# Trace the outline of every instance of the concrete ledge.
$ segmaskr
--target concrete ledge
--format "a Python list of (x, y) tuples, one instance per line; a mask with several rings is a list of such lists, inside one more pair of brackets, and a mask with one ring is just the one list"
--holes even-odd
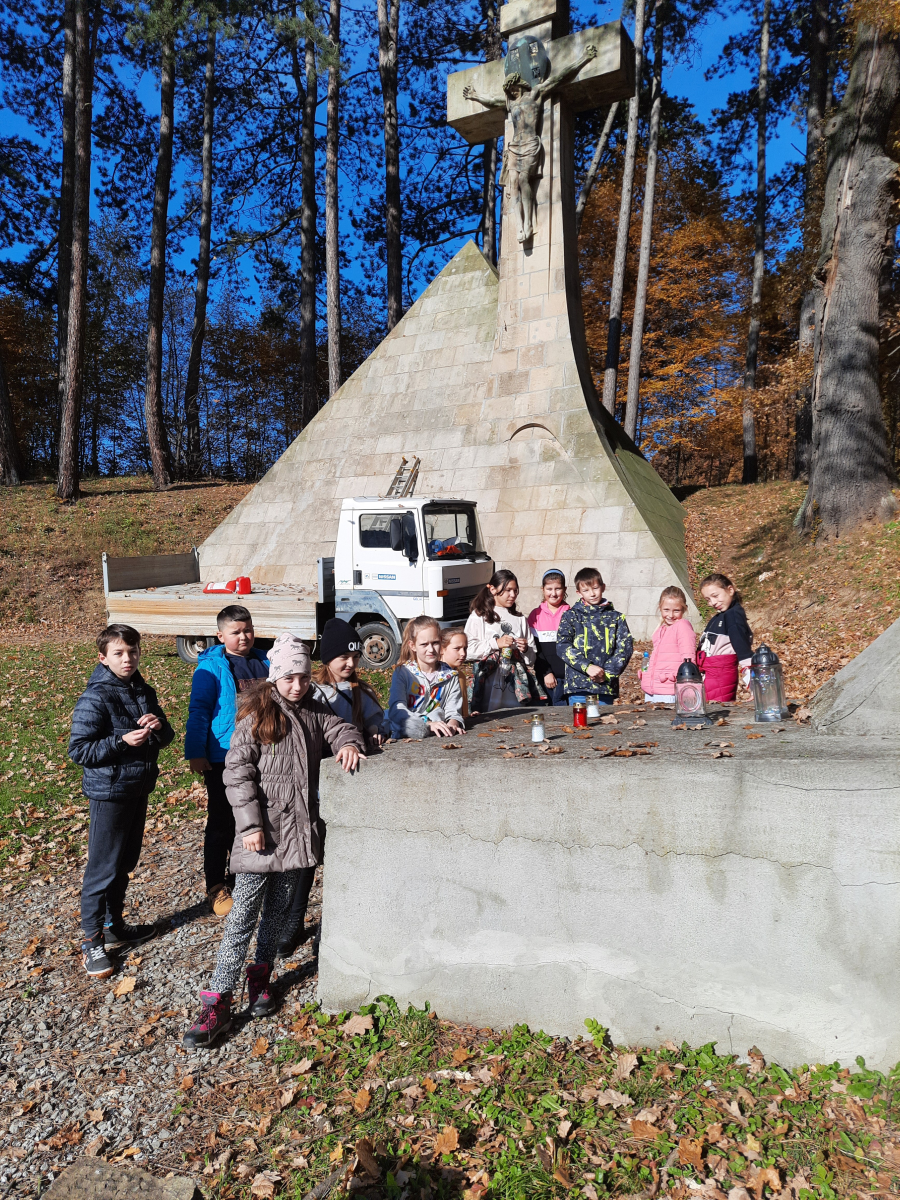
[[(479, 738), (499, 721), (484, 722), (451, 751), (436, 743), (394, 745), (349, 778), (327, 763), (322, 778), (322, 810), (328, 825), (319, 998), (331, 1010), (355, 1007), (384, 992), (420, 1006), (427, 1000), (447, 1018), (502, 1028), (521, 1021), (561, 1036), (583, 1033), (586, 1016), (610, 1026), (615, 1041), (655, 1044), (672, 1037), (743, 1054), (753, 1044), (785, 1064), (853, 1059), (859, 1054), (882, 1069), (900, 1060), (900, 790), (897, 740), (823, 739), (797, 726), (748, 741), (746, 710), (730, 715), (729, 725), (698, 734), (670, 730), (671, 713), (645, 712), (646, 726), (603, 734), (577, 740), (562, 731), (563, 709), (552, 737), (565, 753), (532, 759), (504, 758), (498, 744), (513, 745), (528, 736), (520, 711), (510, 717), (514, 732)], [(658, 741), (647, 757), (601, 758), (591, 746)], [(709, 741), (734, 741), (733, 758), (715, 759)]]

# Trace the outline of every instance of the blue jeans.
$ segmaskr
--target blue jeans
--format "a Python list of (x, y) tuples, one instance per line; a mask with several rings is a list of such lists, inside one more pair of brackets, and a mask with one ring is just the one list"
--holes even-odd
[[(571, 694), (566, 697), (569, 707), (579, 702), (587, 704), (587, 696), (584, 694)], [(597, 696), (596, 701), (599, 706), (613, 706), (613, 701)]]

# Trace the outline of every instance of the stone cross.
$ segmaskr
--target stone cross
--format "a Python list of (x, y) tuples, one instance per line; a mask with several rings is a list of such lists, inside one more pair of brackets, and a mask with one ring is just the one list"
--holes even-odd
[[(517, 242), (528, 243), (533, 238), (536, 210), (551, 199), (554, 178), (571, 189), (571, 138), (557, 142), (553, 108), (563, 117), (626, 97), (633, 91), (634, 49), (620, 21), (567, 36), (568, 0), (510, 0), (500, 10), (501, 33), (508, 38), (509, 49), (506, 58), (453, 74), (448, 81), (448, 122), (473, 145), (505, 134), (504, 165), (500, 181), (508, 190), (507, 210), (512, 209), (517, 217)], [(537, 194), (545, 160), (549, 165), (543, 198)]]

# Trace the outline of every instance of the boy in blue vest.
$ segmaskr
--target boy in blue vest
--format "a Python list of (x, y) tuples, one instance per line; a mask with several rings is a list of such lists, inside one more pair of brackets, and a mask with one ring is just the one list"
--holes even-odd
[(228, 874), (228, 860), (235, 836), (235, 818), (223, 782), (225, 760), (235, 725), (238, 693), (267, 676), (269, 667), (266, 657), (254, 647), (254, 631), (250, 612), (241, 605), (230, 605), (218, 613), (217, 620), (219, 645), (210, 647), (200, 655), (193, 677), (185, 739), (185, 755), (191, 770), (203, 775), (208, 795), (207, 816), (204, 838), (204, 869), (207, 894), (214, 914), (224, 916), (231, 910), (234, 878)]

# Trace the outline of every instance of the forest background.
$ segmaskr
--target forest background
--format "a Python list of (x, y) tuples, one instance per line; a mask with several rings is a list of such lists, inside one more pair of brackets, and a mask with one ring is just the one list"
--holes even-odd
[[(64, 458), (73, 460), (68, 498), (77, 494), (77, 477), (152, 471), (158, 487), (180, 478), (258, 479), (468, 236), (495, 260), (500, 214), (498, 146), (469, 147), (444, 122), (447, 73), (503, 53), (495, 0), (377, 0), (356, 7), (310, 0), (264, 3), (236, 0), (63, 0), (53, 6), (18, 0), (0, 6), (0, 62), (7, 122), (0, 144), (0, 355), (23, 477), (59, 474), (65, 499)], [(623, 220), (630, 236), (618, 275), (624, 320), (613, 406), (644, 452), (673, 487), (806, 477), (809, 466), (811, 337), (804, 338), (802, 311), (819, 250), (826, 130), (847, 89), (857, 13), (834, 0), (637, 0), (645, 26), (631, 212), (621, 204), (629, 106), (581, 115), (576, 138), (582, 284), (591, 363), (602, 391), (617, 230)], [(891, 463), (900, 456), (900, 373), (897, 311), (900, 287), (893, 218), (880, 283), (879, 387)], [(626, 393), (646, 200), (648, 148), (656, 176), (636, 409), (628, 420)], [(674, 66), (680, 81), (720, 87), (721, 101), (706, 118), (665, 84)], [(704, 32), (727, 18), (734, 32), (705, 71), (698, 65)], [(620, 11), (578, 2), (572, 8), (573, 28), (617, 18)], [(794, 151), (767, 168), (766, 152), (776, 128)], [(84, 329), (66, 329), (80, 279), (84, 282)], [(66, 372), (66, 346), (82, 346), (79, 373)], [(748, 480), (747, 413), (753, 424), (756, 454)], [(897, 5), (887, 2), (876, 15), (896, 24)], [(77, 415), (66, 449), (65, 412)], [(634, 32), (635, 12), (620, 13)]]

